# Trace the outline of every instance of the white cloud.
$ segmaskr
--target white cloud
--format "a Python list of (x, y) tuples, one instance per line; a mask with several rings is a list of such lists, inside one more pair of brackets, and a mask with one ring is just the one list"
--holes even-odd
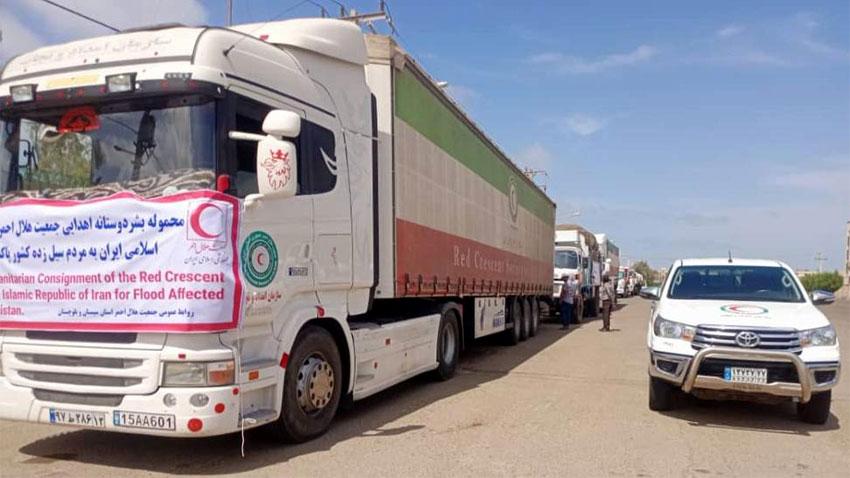
[(615, 68), (631, 66), (645, 62), (657, 55), (657, 49), (649, 45), (641, 45), (634, 50), (624, 53), (615, 53), (592, 59), (586, 59), (554, 52), (548, 52), (534, 55), (529, 58), (529, 63), (550, 67), (560, 74), (592, 74)]
[[(0, 17), (4, 30), (4, 44), (8, 42), (13, 43), (15, 50), (26, 51), (45, 43), (56, 43), (89, 37), (106, 35), (112, 33), (108, 29), (73, 15), (43, 2), (28, 0), (7, 0), (4, 7), (15, 13), (3, 11)], [(62, 4), (114, 27), (120, 30), (159, 23), (175, 22), (190, 25), (206, 24), (208, 13), (199, 0), (154, 0), (134, 2), (107, 0), (63, 0)], [(22, 22), (16, 22), (14, 17), (21, 18), (30, 17), (38, 19), (38, 24), (26, 25)], [(42, 32), (51, 32), (49, 37)]]
[(43, 39), (23, 23), (8, 9), (6, 5), (0, 5), (0, 31), (2, 31), (3, 38), (0, 42), (0, 66), (7, 60), (16, 55), (36, 48), (44, 43)]
[(837, 162), (833, 164), (820, 162), (807, 162), (811, 169), (804, 169), (793, 171), (786, 171), (770, 177), (768, 183), (775, 186), (799, 190), (811, 191), (842, 196), (850, 203), (850, 157), (842, 164)]
[(449, 84), (445, 89), (446, 93), (461, 105), (467, 109), (471, 108), (473, 103), (480, 98), (480, 94), (472, 88), (466, 86)]
[(594, 134), (604, 128), (607, 124), (606, 120), (583, 114), (572, 114), (559, 121), (561, 128), (580, 136), (589, 136)]
[(540, 143), (534, 143), (519, 151), (514, 157), (517, 163), (524, 167), (525, 167), (537, 170), (547, 170), (555, 159), (552, 153)]
[(730, 24), (720, 29), (716, 32), (716, 36), (720, 38), (729, 38), (737, 35), (741, 33), (745, 30), (741, 25)]

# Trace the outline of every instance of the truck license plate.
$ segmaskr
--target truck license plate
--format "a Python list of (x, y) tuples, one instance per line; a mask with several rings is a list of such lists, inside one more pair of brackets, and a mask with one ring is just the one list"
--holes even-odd
[(730, 382), (752, 384), (767, 384), (767, 369), (761, 368), (728, 367), (727, 367), (724, 368), (724, 379)]
[(50, 422), (55, 424), (74, 425), (101, 428), (105, 428), (105, 414), (101, 413), (85, 411), (58, 409), (50, 408), (49, 415)]
[(116, 410), (113, 413), (113, 424), (118, 427), (137, 428), (160, 430), (175, 430), (176, 421), (174, 415), (168, 414), (155, 414)]

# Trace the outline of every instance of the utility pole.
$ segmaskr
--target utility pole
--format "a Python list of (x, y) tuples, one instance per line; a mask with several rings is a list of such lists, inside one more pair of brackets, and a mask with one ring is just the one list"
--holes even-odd
[(819, 273), (823, 272), (822, 268), (823, 262), (824, 262), (829, 259), (825, 257), (821, 254), (823, 253), (818, 252), (815, 257), (815, 260), (817, 264), (817, 268)]
[(536, 183), (535, 179), (538, 175), (543, 176), (548, 180), (548, 172), (541, 169), (537, 170), (530, 168), (524, 168), (522, 172), (527, 177), (533, 182), (539, 185), (544, 192), (548, 191), (547, 190), (547, 183), (544, 181), (540, 183)]
[(228, 26), (232, 26), (232, 22), (233, 18), (232, 16), (233, 12), (233, 0), (226, 0), (226, 25)]

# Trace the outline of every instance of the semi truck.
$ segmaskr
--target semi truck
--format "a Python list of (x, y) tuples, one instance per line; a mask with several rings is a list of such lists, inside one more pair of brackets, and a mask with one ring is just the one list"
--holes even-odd
[(563, 283), (563, 276), (572, 277), (580, 274), (581, 278), (579, 286), (583, 301), (577, 306), (576, 316), (580, 318), (587, 316), (594, 317), (598, 314), (599, 306), (599, 290), (601, 285), (602, 265), (600, 251), (595, 236), (589, 231), (581, 226), (570, 224), (556, 225), (555, 232), (555, 259), (553, 275), (554, 284), (553, 291), (553, 303), (559, 297)]
[(161, 26), (41, 48), (8, 61), (0, 77), (0, 418), (162, 436), (200, 437), (265, 426), (285, 440), (301, 442), (326, 432), (341, 403), (364, 398), (425, 371), (444, 381), (454, 375), (461, 350), (477, 338), (499, 334), (511, 345), (537, 333), (540, 302), (550, 295), (555, 206), (391, 37), (364, 34), (354, 23), (333, 19), (300, 19), (222, 28)]
[(602, 266), (602, 274), (607, 275), (614, 281), (619, 270), (619, 249), (608, 237), (606, 233), (594, 234), (599, 247)]

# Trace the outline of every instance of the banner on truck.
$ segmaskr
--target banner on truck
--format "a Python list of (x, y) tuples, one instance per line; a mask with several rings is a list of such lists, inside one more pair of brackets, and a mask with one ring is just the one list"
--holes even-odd
[(235, 328), (239, 323), (242, 292), (236, 248), (240, 206), (239, 199), (211, 191), (195, 191), (153, 199), (144, 199), (132, 193), (119, 193), (106, 198), (86, 201), (64, 201), (45, 199), (24, 199), (0, 205), (0, 329), (178, 332), (203, 332)]

